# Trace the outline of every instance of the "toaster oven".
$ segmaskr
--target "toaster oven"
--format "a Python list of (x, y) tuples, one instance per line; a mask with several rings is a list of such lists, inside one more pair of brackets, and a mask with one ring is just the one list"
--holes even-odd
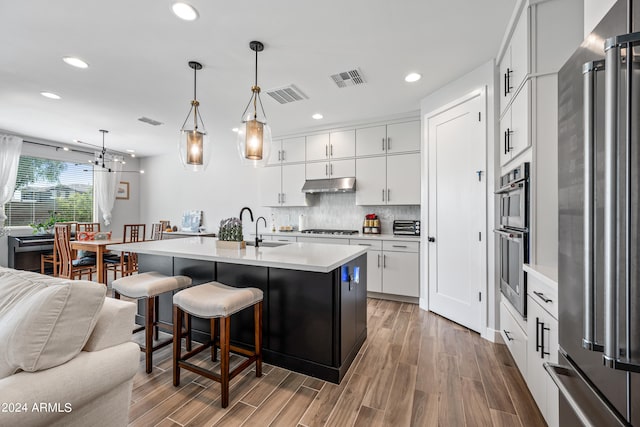
[(420, 220), (394, 220), (393, 225), (393, 235), (401, 235), (420, 236)]

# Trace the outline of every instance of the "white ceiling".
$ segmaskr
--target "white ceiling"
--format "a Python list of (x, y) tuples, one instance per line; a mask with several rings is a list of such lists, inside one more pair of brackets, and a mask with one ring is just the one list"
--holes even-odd
[[(178, 131), (188, 111), (193, 91), (193, 72), (186, 63), (195, 59), (205, 66), (198, 74), (198, 95), (203, 119), (214, 143), (235, 144), (235, 135), (230, 129), (237, 126), (250, 94), (254, 69), (254, 53), (247, 47), (250, 40), (261, 40), (266, 48), (259, 56), (259, 85), (265, 90), (295, 83), (310, 99), (282, 106), (263, 93), (263, 104), (275, 136), (320, 126), (329, 126), (418, 110), (421, 98), (497, 55), (515, 0), (323, 0), (319, 1), (285, 0), (216, 2), (209, 0), (189, 0), (199, 13), (199, 19), (190, 23), (179, 19), (171, 12), (172, 0), (52, 0), (0, 1), (0, 129), (36, 138), (68, 143), (76, 139), (98, 144), (102, 141), (98, 129), (108, 129), (107, 147), (118, 150), (135, 149), (140, 156), (166, 153), (176, 149)], [(339, 89), (328, 76), (359, 66), (368, 84)], [(78, 56), (91, 65), (87, 70), (76, 69), (62, 62), (62, 56)], [(420, 72), (424, 78), (415, 84), (406, 83), (403, 78), (410, 71)], [(143, 115), (165, 123), (157, 128), (136, 120)], [(51, 91), (63, 97), (59, 101), (42, 98), (40, 91)], [(319, 123), (310, 117), (318, 111), (325, 116)]]

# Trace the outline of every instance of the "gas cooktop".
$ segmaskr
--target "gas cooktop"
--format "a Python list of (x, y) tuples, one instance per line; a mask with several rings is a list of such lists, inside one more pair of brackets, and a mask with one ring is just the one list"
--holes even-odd
[(320, 234), (343, 235), (352, 235), (357, 234), (360, 232), (356, 230), (348, 230), (326, 229), (308, 229), (306, 230), (302, 230), (301, 233), (314, 234)]

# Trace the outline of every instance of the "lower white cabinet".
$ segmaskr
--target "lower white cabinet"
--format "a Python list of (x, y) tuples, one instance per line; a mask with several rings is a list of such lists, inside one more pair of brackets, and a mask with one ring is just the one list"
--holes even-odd
[(380, 241), (351, 239), (351, 245), (367, 246), (369, 248), (367, 252), (367, 291), (410, 297), (419, 297), (419, 242)]
[(501, 334), (503, 339), (523, 377), (527, 379), (527, 334), (521, 327), (516, 317), (518, 315), (514, 308), (508, 302), (503, 299), (500, 306), (500, 324)]
[(297, 242), (318, 243), (327, 244), (348, 245), (350, 240), (346, 239), (338, 239), (327, 237), (317, 237), (297, 236)]

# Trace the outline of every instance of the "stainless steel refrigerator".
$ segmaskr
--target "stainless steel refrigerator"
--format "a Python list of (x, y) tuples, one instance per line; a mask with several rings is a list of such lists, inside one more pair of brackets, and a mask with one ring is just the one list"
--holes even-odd
[[(640, 30), (640, 0), (619, 0), (559, 72), (559, 139), (558, 143), (559, 203), (559, 364), (545, 366), (560, 389), (560, 426), (591, 425), (597, 426), (640, 425), (640, 144), (640, 33), (632, 33)], [(628, 60), (629, 44), (634, 53), (632, 62)]]

